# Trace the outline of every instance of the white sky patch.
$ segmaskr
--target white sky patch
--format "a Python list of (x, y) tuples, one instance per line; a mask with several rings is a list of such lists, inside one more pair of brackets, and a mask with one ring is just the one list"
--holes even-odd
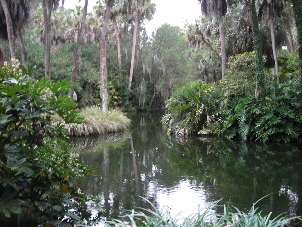
[[(163, 24), (169, 24), (173, 26), (178, 26), (183, 29), (187, 23), (192, 23), (199, 18), (201, 14), (200, 5), (197, 0), (151, 0), (152, 3), (156, 4), (156, 11), (154, 15), (152, 20), (149, 22), (146, 21), (145, 24), (147, 28), (148, 35), (149, 35)], [(65, 0), (65, 8), (75, 8), (76, 5), (81, 5), (83, 8), (85, 0), (82, 0), (79, 4), (79, 0)], [(88, 5), (88, 11), (91, 11), (97, 0), (89, 0)]]

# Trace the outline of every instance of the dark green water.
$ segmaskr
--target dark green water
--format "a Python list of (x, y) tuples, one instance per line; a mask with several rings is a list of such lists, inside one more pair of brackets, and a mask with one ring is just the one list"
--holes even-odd
[[(99, 138), (84, 138), (78, 139), (74, 142), (80, 149), (80, 158), (95, 168), (95, 174), (86, 179), (76, 182), (83, 192), (91, 194), (100, 199), (105, 207), (105, 216), (117, 218), (128, 210), (138, 207), (148, 207), (148, 205), (141, 197), (147, 198), (159, 208), (165, 207), (170, 210), (172, 216), (186, 217), (198, 210), (198, 206), (202, 209), (206, 207), (213, 201), (221, 200), (218, 204), (224, 204), (228, 202), (243, 211), (247, 211), (256, 201), (265, 196), (257, 205), (266, 214), (272, 212), (275, 216), (281, 213), (289, 215), (302, 215), (302, 144), (256, 143), (230, 140), (213, 137), (204, 137), (184, 139), (178, 139), (169, 137), (164, 134), (161, 127), (160, 120), (162, 113), (145, 113), (132, 116), (132, 130), (124, 135), (112, 136), (106, 140)], [(215, 208), (212, 212), (222, 212), (221, 208)]]

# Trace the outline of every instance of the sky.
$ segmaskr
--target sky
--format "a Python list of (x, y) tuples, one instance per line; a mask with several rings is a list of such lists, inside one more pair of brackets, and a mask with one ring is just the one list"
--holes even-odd
[[(197, 19), (198, 19), (201, 14), (200, 5), (197, 0), (151, 0), (152, 3), (156, 4), (156, 11), (153, 18), (150, 22), (145, 22), (147, 29), (148, 34), (151, 35), (152, 31), (159, 27), (163, 24), (167, 23), (173, 26), (178, 26), (184, 29), (185, 23), (193, 23)], [(84, 5), (84, 0), (82, 0), (79, 4), (77, 0), (65, 0), (65, 8), (73, 8), (77, 5)], [(91, 11), (93, 5), (95, 4), (96, 0), (89, 0), (88, 7)]]

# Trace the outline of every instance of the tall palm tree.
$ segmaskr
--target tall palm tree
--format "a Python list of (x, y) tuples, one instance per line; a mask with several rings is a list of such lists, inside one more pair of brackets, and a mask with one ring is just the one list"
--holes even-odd
[(124, 17), (122, 16), (127, 16), (127, 1), (123, 0), (116, 0), (115, 3), (115, 4), (112, 8), (111, 17), (114, 28), (114, 34), (115, 36), (117, 49), (119, 69), (121, 72), (122, 63), (121, 56), (120, 37), (120, 33), (118, 25), (118, 19)]
[(281, 16), (283, 8), (283, 0), (265, 0), (260, 3), (259, 10), (259, 17), (263, 20), (267, 22), (269, 26), (271, 34), (271, 39), (273, 54), (275, 66), (275, 74), (277, 75), (279, 70), (278, 69), (278, 59), (277, 52), (275, 35), (274, 20), (275, 20)]
[[(83, 11), (83, 15), (81, 23), (81, 26), (78, 32), (76, 47), (74, 58), (74, 63), (72, 71), (71, 80), (73, 86), (75, 83), (76, 78), (78, 69), (79, 67), (79, 60), (82, 46), (83, 40), (83, 36), (85, 25), (86, 16), (87, 14), (88, 0), (85, 0), (85, 3)], [(74, 87), (72, 87), (69, 92), (69, 95), (71, 98), (74, 92)]]
[(222, 77), (224, 76), (226, 68), (226, 64), (227, 60), (225, 44), (225, 37), (223, 19), (227, 12), (227, 4), (226, 0), (197, 0), (200, 2), (201, 6), (201, 12), (207, 17), (209, 17), (217, 19), (219, 23), (220, 40), (221, 48), (221, 55), (222, 65), (221, 63), (222, 69)]
[(100, 90), (100, 94), (102, 101), (102, 109), (103, 113), (104, 113), (108, 112), (108, 101), (107, 80), (107, 66), (106, 59), (107, 55), (106, 46), (106, 38), (107, 36), (108, 24), (110, 17), (111, 12), (111, 8), (114, 2), (114, 0), (106, 0), (106, 8), (104, 17), (103, 21), (103, 25), (101, 33), (100, 44), (100, 67), (101, 79)]
[[(143, 19), (151, 20), (152, 17), (155, 11), (155, 5), (150, 2), (152, 1), (148, 0), (134, 0), (131, 5), (129, 3), (129, 8), (132, 13), (135, 22), (133, 32), (132, 52), (131, 57), (131, 61), (129, 78), (128, 87), (128, 91), (132, 90), (131, 89), (132, 84), (134, 67), (136, 50), (138, 36), (141, 22)], [(131, 1), (128, 2), (131, 3)]]
[(253, 36), (254, 48), (256, 55), (256, 60), (255, 58), (256, 66), (256, 71), (257, 69), (256, 75), (257, 79), (256, 84), (255, 96), (258, 97), (265, 97), (264, 76), (263, 61), (262, 46), (260, 32), (258, 20), (258, 17), (256, 9), (256, 0), (247, 0), (247, 4), (249, 5), (251, 13), (252, 23)]
[(27, 52), (24, 44), (23, 37), (23, 27), (28, 21), (29, 18), (30, 4), (33, 3), (28, 0), (16, 0), (12, 1), (4, 0), (0, 0), (1, 5), (0, 6), (0, 38), (4, 39), (9, 41), (10, 52), (11, 58), (16, 58), (16, 53), (15, 40), (17, 36), (20, 41), (21, 47), (21, 51), (22, 61), (25, 66), (27, 63), (27, 57), (26, 59)]
[(51, 41), (51, 16), (52, 10), (58, 7), (59, 5), (60, 0), (42, 0), (43, 11), (44, 21), (44, 50), (45, 78), (50, 78), (50, 59)]
[(13, 25), (9, 8), (7, 3), (6, 0), (0, 0), (0, 1), (2, 8), (3, 11), (5, 15), (5, 18), (7, 30), (6, 30), (9, 43), (10, 50), (10, 54), (11, 58), (16, 58), (15, 38), (14, 32)]

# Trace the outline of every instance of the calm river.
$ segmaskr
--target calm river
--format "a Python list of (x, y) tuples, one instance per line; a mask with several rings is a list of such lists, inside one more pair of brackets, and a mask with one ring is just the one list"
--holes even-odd
[[(256, 143), (236, 141), (214, 137), (203, 137), (183, 139), (168, 137), (162, 130), (160, 122), (162, 112), (152, 112), (150, 113), (142, 113), (131, 116), (132, 122), (132, 131), (121, 135), (110, 136), (106, 139), (98, 138), (77, 138), (74, 142), (80, 150), (80, 157), (85, 163), (94, 166), (95, 172), (93, 176), (76, 182), (83, 192), (90, 194), (100, 199), (105, 208), (105, 216), (116, 218), (137, 207), (148, 207), (147, 202), (140, 197), (146, 198), (160, 209), (169, 209), (172, 217), (184, 218), (201, 209), (205, 208), (213, 201), (221, 200), (218, 204), (224, 204), (230, 201), (232, 205), (243, 211), (247, 211), (253, 203), (265, 196), (257, 205), (266, 214), (272, 212), (274, 216), (283, 213), (290, 215), (302, 215), (302, 144)], [(221, 208), (215, 208), (212, 212), (222, 212)]]

